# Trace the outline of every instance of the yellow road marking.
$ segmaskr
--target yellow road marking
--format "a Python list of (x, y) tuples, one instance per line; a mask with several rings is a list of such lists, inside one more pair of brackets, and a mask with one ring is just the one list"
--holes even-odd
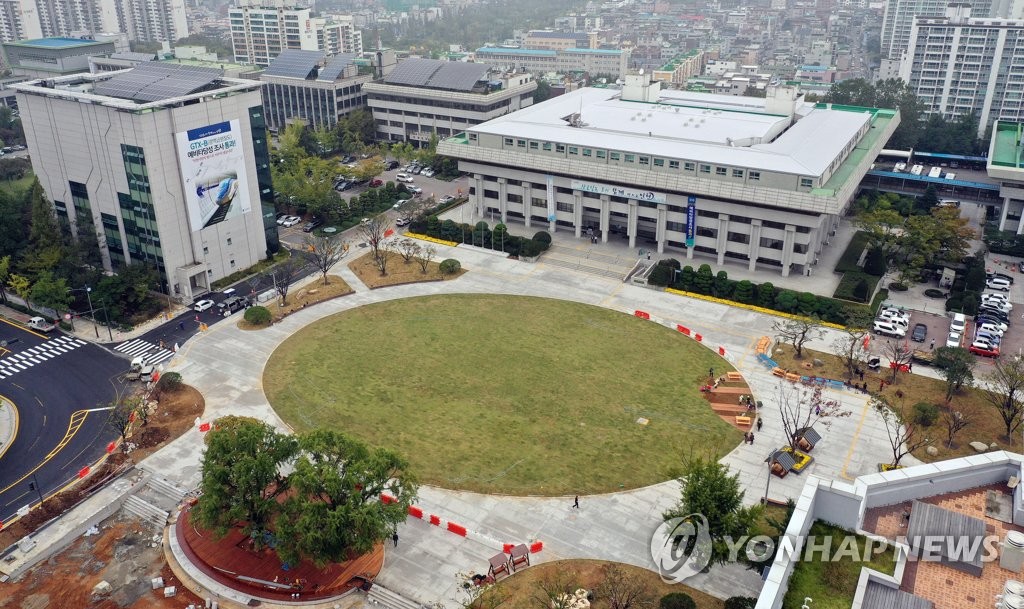
[(37, 465), (20, 478), (4, 488), (0, 489), (0, 493), (4, 493), (23, 481), (36, 472), (63, 450), (80, 429), (85, 419), (88, 415), (88, 411), (77, 411), (71, 415), (68, 427), (64, 437), (50, 453)]
[(9, 404), (13, 411), (14, 415), (14, 423), (10, 443), (0, 449), (0, 457), (1, 459), (13, 443), (18, 433), (20, 419), (19, 418), (19, 412), (14, 402), (5, 396), (0, 395), (0, 399)]
[(4, 318), (0, 317), (0, 321), (18, 329), (34, 335), (44, 339), (45, 340), (49, 340), (49, 337), (47, 335), (38, 333), (24, 326), (11, 321)]
[(866, 401), (859, 421), (856, 429), (851, 440), (850, 447), (846, 457), (840, 474), (842, 478), (849, 480), (855, 479), (855, 476), (851, 476), (847, 474), (847, 468), (851, 460), (856, 447), (856, 444), (865, 421), (868, 410), (870, 406), (870, 401)]

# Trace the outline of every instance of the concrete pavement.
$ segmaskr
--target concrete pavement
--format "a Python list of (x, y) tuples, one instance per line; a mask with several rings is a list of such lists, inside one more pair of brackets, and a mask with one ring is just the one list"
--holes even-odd
[(13, 442), (17, 434), (19, 420), (19, 416), (14, 404), (0, 397), (0, 459)]
[[(769, 333), (773, 317), (741, 309), (682, 297), (545, 265), (516, 262), (468, 248), (445, 248), (440, 257), (457, 257), (470, 272), (454, 281), (407, 285), (369, 291), (344, 266), (336, 271), (357, 290), (354, 294), (305, 309), (266, 329), (253, 332), (240, 331), (234, 322), (221, 323), (188, 342), (168, 366), (205, 395), (207, 408), (202, 419), (209, 421), (226, 414), (249, 415), (287, 430), (268, 403), (260, 385), (263, 368), (274, 349), (297, 330), (322, 317), (374, 302), (429, 294), (482, 293), (537, 296), (566, 299), (631, 313), (637, 308), (650, 312), (652, 319), (670, 326), (680, 322), (701, 332), (710, 348), (724, 347), (728, 358), (746, 375), (756, 398), (763, 400), (765, 426), (754, 445), (740, 444), (722, 459), (739, 474), (749, 504), (756, 503), (764, 493), (766, 470), (763, 460), (767, 450), (783, 444), (778, 413), (771, 406), (779, 382), (752, 355), (757, 338)], [(421, 489), (419, 504), (426, 511), (466, 526), (473, 534), (466, 539), (412, 519), (400, 529), (401, 544), (389, 553), (378, 583), (424, 604), (439, 601), (452, 604), (459, 594), (457, 573), (485, 571), (488, 557), (500, 551), (502, 542), (544, 542), (544, 549), (534, 560), (546, 561), (564, 558), (604, 558), (652, 568), (647, 545), (663, 511), (678, 503), (678, 482), (669, 481), (642, 489), (581, 499), (581, 510), (571, 510), (571, 498), (495, 497), (430, 487)], [(889, 461), (889, 447), (878, 416), (869, 409), (862, 393), (825, 391), (828, 396), (840, 400), (852, 413), (827, 430), (808, 473), (828, 478), (849, 478), (876, 471), (878, 463)], [(202, 437), (192, 430), (140, 464), (185, 488), (193, 488), (199, 483)], [(756, 596), (761, 580), (754, 572), (728, 564), (686, 582), (721, 598), (739, 594)], [(791, 475), (784, 479), (773, 479), (769, 495), (774, 500), (797, 496), (805, 476)], [(822, 349), (832, 340), (827, 337), (812, 347)]]

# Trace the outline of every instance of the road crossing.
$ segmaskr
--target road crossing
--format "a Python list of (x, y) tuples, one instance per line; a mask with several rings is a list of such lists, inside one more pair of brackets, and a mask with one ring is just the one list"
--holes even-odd
[(64, 335), (51, 339), (32, 347), (8, 354), (0, 358), (0, 378), (7, 378), (15, 374), (67, 353), (88, 343), (72, 336)]
[(114, 347), (115, 351), (126, 354), (131, 358), (142, 357), (147, 365), (156, 365), (170, 358), (174, 355), (173, 351), (161, 346), (142, 339), (135, 339), (126, 342)]

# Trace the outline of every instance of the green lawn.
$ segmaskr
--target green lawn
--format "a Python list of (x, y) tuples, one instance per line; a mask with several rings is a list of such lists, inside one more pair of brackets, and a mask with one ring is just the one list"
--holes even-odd
[[(264, 374), (264, 389), (277, 412), (299, 431), (326, 426), (346, 431), (374, 445), (394, 448), (409, 459), (423, 483), (490, 493), (555, 495), (595, 493), (642, 486), (668, 479), (670, 470), (689, 452), (722, 454), (738, 444), (741, 434), (714, 415), (698, 389), (711, 366), (719, 373), (732, 368), (708, 349), (660, 325), (597, 307), (549, 299), (483, 295), (419, 297), (370, 305), (329, 317), (294, 334), (272, 355)], [(635, 422), (640, 416), (650, 421), (646, 427)]]
[(15, 191), (26, 192), (31, 186), (35, 177), (33, 173), (30, 170), (25, 176), (19, 179), (7, 181), (8, 180), (0, 181), (0, 189), (8, 192)]
[[(869, 555), (869, 561), (863, 562), (866, 538), (825, 523), (818, 521), (812, 524), (809, 534), (816, 538), (816, 546), (820, 546), (824, 537), (831, 537), (830, 555), (845, 554), (846, 558), (836, 561), (821, 561), (822, 552), (814, 553), (814, 560), (798, 562), (789, 580), (789, 585), (782, 607), (786, 609), (800, 609), (805, 597), (812, 597), (814, 609), (849, 609), (853, 602), (857, 584), (863, 567), (867, 567), (892, 576), (895, 568), (895, 554), (892, 546), (886, 546), (884, 551)], [(848, 536), (856, 537), (856, 561), (851, 557), (849, 552), (843, 552), (843, 539)], [(879, 550), (881, 546), (873, 542), (872, 549)]]

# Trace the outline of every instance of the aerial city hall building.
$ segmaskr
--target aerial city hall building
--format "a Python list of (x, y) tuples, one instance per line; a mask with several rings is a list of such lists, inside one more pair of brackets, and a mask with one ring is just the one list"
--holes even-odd
[(105, 270), (114, 271), (128, 264), (141, 263), (157, 268), (168, 292), (185, 303), (210, 290), (212, 282), (256, 263), (278, 248), (261, 93), (259, 81), (223, 78), (219, 70), (148, 61), (130, 70), (92, 75), (86, 74), (31, 81), (15, 85), (34, 172), (55, 207), (58, 220), (80, 243), (97, 243)]
[(658, 252), (681, 251), (691, 260), (695, 255), (742, 262), (750, 270), (773, 267), (785, 277), (794, 272), (808, 275), (848, 207), (861, 180), (899, 122), (898, 111), (805, 103), (793, 87), (772, 87), (766, 100), (664, 90), (646, 74), (631, 74), (622, 89), (584, 88), (483, 123), (439, 143), (438, 153), (459, 159), (459, 167), (470, 174), (469, 197), (480, 216), (490, 213), (540, 228), (598, 235), (605, 242), (611, 234), (626, 238), (631, 246), (655, 246)]

